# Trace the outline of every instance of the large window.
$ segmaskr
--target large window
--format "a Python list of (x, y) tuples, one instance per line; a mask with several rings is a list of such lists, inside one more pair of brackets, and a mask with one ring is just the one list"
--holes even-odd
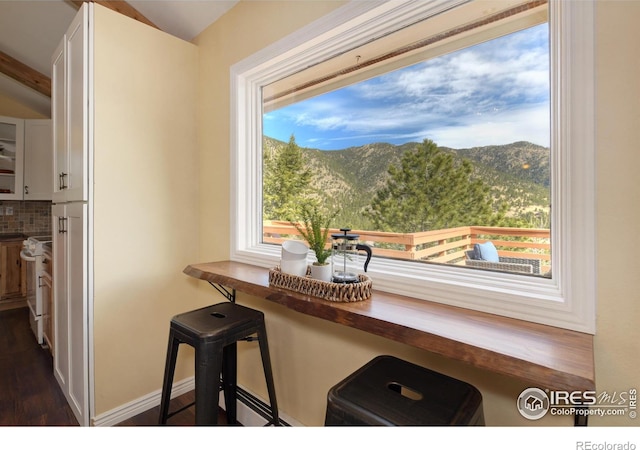
[[(233, 216), (232, 259), (268, 266), (276, 265), (279, 253), (278, 239), (289, 216), (285, 207), (267, 207), (275, 198), (263, 189), (263, 182), (272, 184), (266, 161), (294, 139), (311, 157), (317, 175), (304, 195), (328, 199), (328, 205), (340, 205), (337, 227), (347, 225), (358, 230), (378, 254), (369, 267), (375, 288), (412, 296), (584, 331), (593, 332), (593, 246), (579, 239), (592, 239), (592, 195), (592, 92), (591, 5), (549, 5), (542, 1), (457, 2), (445, 1), (368, 4), (355, 2), (232, 68), (234, 119)], [(444, 200), (446, 208), (428, 207), (437, 214), (414, 214), (422, 208), (412, 203), (408, 213), (399, 211), (397, 199), (385, 202), (394, 189), (412, 200), (427, 189), (443, 190), (446, 179), (456, 179), (451, 195), (460, 201)], [(449, 162), (449, 171), (435, 175), (436, 183), (412, 186), (407, 181), (422, 177), (404, 173), (422, 164), (417, 150)], [(471, 263), (473, 244), (490, 240), (498, 246), (506, 264), (486, 265)], [(491, 150), (495, 160), (487, 165)]]
[[(263, 150), (263, 233), (265, 242), (279, 243), (296, 232), (289, 222), (299, 216), (300, 205), (314, 203), (325, 216), (333, 218), (333, 228), (350, 228), (372, 247), (374, 256), (551, 277), (550, 220), (550, 87), (548, 26), (545, 5), (522, 12), (520, 8), (511, 9), (522, 29), (485, 41), (487, 33), (475, 32), (472, 36), (482, 42), (336, 89), (307, 98), (305, 92), (331, 75), (314, 66), (263, 88)], [(357, 50), (344, 82), (355, 78), (368, 62), (401, 53), (402, 48), (389, 51), (381, 41), (394, 38), (393, 34)], [(425, 24), (421, 22), (402, 31), (415, 42), (420, 42)], [(476, 255), (475, 248), (491, 250), (491, 256)], [(436, 42), (429, 41), (429, 53), (437, 55)], [(289, 97), (285, 105), (278, 99)]]

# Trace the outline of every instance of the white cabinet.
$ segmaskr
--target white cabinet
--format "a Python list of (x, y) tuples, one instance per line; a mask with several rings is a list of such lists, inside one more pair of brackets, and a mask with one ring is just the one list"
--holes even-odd
[(52, 200), (52, 122), (48, 119), (23, 119), (4, 117), (0, 117), (0, 200)]
[(88, 168), (89, 130), (89, 101), (88, 12), (88, 8), (84, 8), (76, 15), (62, 41), (57, 47), (52, 59), (52, 93), (53, 139), (54, 152), (53, 161), (53, 202), (88, 201), (88, 184), (87, 180)]
[(23, 169), (24, 147), (24, 120), (0, 116), (0, 200), (22, 200), (23, 196)]
[(89, 10), (94, 6), (85, 3), (75, 17), (53, 55), (52, 62), (53, 179), (52, 184), (53, 191), (52, 226), (54, 273), (53, 291), (54, 315), (54, 340), (56, 347), (54, 355), (54, 375), (79, 423), (86, 426), (90, 424), (89, 365), (89, 286), (90, 260), (88, 254), (89, 225), (87, 220), (89, 193), (88, 172), (90, 140), (90, 114), (92, 103), (89, 93)]
[(54, 309), (53, 313), (54, 323), (54, 340), (56, 347), (54, 355), (54, 375), (76, 417), (81, 425), (89, 425), (88, 366), (88, 309), (89, 305), (88, 276), (87, 203), (54, 204), (52, 208), (52, 231), (54, 268), (53, 272)]
[(24, 200), (52, 200), (52, 121), (48, 119), (41, 120), (25, 120), (24, 161)]
[(52, 132), (53, 136), (52, 169), (52, 200), (55, 202), (64, 202), (66, 193), (62, 188), (62, 177), (63, 169), (68, 171), (67, 164), (67, 144), (66, 146), (67, 134), (65, 128), (67, 123), (66, 116), (66, 104), (65, 57), (66, 41), (64, 38), (58, 46), (55, 51), (52, 58)]
[[(192, 213), (198, 208), (192, 197), (197, 185), (197, 134), (192, 118), (196, 113), (198, 55), (196, 46), (129, 19), (95, 2), (84, 2), (52, 58), (52, 110), (54, 145), (53, 169), (54, 303), (55, 376), (81, 425), (88, 425), (104, 418), (104, 409), (111, 401), (102, 402), (120, 383), (156, 390), (152, 365), (142, 371), (130, 370), (140, 356), (153, 351), (152, 344), (144, 342), (115, 362), (111, 361), (112, 349), (120, 347), (127, 338), (119, 335), (105, 341), (104, 334), (94, 335), (94, 322), (102, 330), (134, 323), (135, 313), (116, 319), (120, 289), (113, 290), (113, 279), (120, 286), (135, 286), (127, 291), (127, 311), (139, 311), (148, 293), (153, 296), (158, 291), (154, 280), (177, 276), (182, 268), (180, 261), (187, 255), (197, 255), (197, 246), (184, 236), (192, 235), (198, 224)], [(152, 277), (135, 277), (121, 258), (141, 239), (131, 227), (133, 222), (139, 229), (172, 220), (173, 199), (177, 200), (180, 220), (170, 227), (161, 226), (153, 232), (152, 259), (161, 261), (151, 268)], [(158, 194), (178, 170), (179, 189), (170, 188), (168, 199)], [(190, 143), (184, 158), (176, 165), (173, 155), (185, 140)], [(170, 317), (170, 302), (163, 302), (160, 315)], [(189, 293), (194, 286), (182, 282), (179, 291)], [(151, 323), (153, 330), (164, 329), (164, 320)], [(162, 58), (152, 58), (152, 65), (147, 55), (162, 52)], [(121, 212), (134, 215), (117, 220)], [(180, 247), (180, 256), (170, 253)], [(123, 229), (129, 238), (120, 239)], [(168, 253), (176, 257), (162, 260)], [(185, 242), (189, 250), (181, 250)]]

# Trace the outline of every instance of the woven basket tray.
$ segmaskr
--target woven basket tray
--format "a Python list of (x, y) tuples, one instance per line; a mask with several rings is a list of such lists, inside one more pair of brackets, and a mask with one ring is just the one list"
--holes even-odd
[(371, 297), (372, 289), (372, 282), (370, 278), (364, 275), (358, 275), (360, 281), (355, 283), (348, 284), (327, 282), (311, 278), (309, 266), (307, 269), (307, 276), (303, 277), (288, 274), (281, 272), (280, 267), (278, 266), (269, 270), (269, 285), (276, 287), (291, 290), (307, 295), (335, 302), (354, 302), (366, 300)]

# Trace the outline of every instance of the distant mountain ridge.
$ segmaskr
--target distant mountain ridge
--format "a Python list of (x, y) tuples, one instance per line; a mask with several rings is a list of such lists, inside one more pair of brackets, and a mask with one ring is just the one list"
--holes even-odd
[[(317, 149), (301, 147), (305, 156), (306, 165), (312, 170), (316, 195), (324, 195), (328, 204), (340, 206), (341, 212), (337, 221), (354, 228), (360, 228), (363, 224), (362, 209), (368, 205), (378, 189), (384, 186), (388, 176), (388, 168), (391, 164), (398, 165), (404, 153), (413, 150), (419, 143), (412, 142), (400, 145), (385, 143), (373, 143), (341, 150), (325, 151)], [(548, 211), (550, 200), (549, 184), (550, 176), (550, 160), (549, 149), (529, 142), (519, 141), (511, 144), (459, 149), (438, 147), (443, 151), (453, 154), (457, 158), (467, 158), (474, 164), (474, 176), (480, 178), (491, 187), (493, 199), (506, 201), (509, 205), (509, 214), (515, 216), (537, 209)], [(287, 143), (265, 136), (263, 142), (265, 152), (276, 152)]]

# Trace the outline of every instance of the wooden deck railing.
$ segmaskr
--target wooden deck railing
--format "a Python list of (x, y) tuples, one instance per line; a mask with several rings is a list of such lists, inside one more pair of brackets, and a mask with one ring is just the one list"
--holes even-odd
[[(454, 228), (414, 233), (401, 233), (355, 230), (351, 232), (360, 236), (360, 241), (372, 246), (374, 256), (413, 260), (427, 260), (433, 262), (464, 265), (466, 251), (472, 249), (474, 244), (492, 241), (498, 250), (499, 256), (537, 259), (541, 260), (541, 270), (543, 274), (550, 269), (550, 229), (465, 226)], [(279, 221), (265, 221), (263, 225), (263, 242), (278, 244), (301, 234), (289, 222)], [(340, 229), (331, 229), (329, 234), (340, 233)]]

